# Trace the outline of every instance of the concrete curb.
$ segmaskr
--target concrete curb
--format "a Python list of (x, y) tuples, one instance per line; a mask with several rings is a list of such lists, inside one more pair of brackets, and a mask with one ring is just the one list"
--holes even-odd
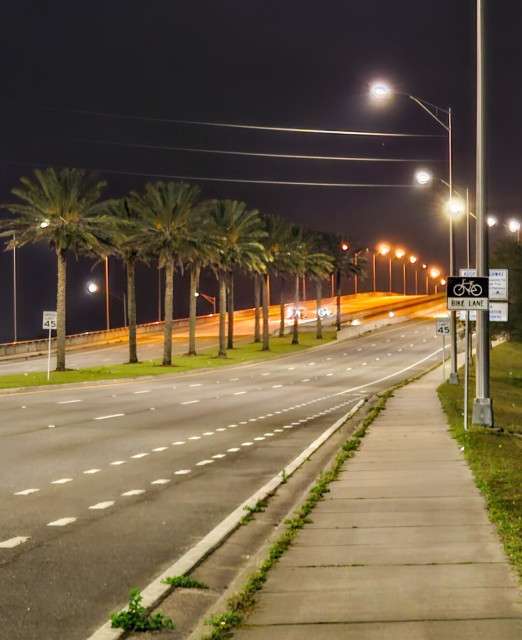
[[(362, 398), (347, 412), (305, 449), (285, 468), (239, 506), (191, 549), (181, 557), (141, 592), (143, 598), (142, 605), (149, 610), (155, 608), (173, 589), (171, 585), (162, 582), (166, 577), (183, 575), (191, 571), (226, 540), (237, 528), (245, 514), (245, 507), (254, 508), (258, 501), (264, 500), (274, 491), (306, 461), (308, 457), (318, 449), (350, 418), (358, 411), (365, 402)], [(127, 631), (120, 629), (113, 629), (109, 620), (92, 634), (86, 640), (117, 640), (124, 637)]]

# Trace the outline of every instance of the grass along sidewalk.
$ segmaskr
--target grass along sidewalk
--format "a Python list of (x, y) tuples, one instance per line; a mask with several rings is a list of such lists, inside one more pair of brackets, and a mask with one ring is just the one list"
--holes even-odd
[[(461, 445), (467, 461), (474, 475), (477, 485), (485, 496), (491, 520), (495, 523), (509, 557), (522, 579), (522, 438), (512, 434), (522, 435), (522, 343), (508, 342), (500, 345), (491, 351), (491, 395), (493, 402), (495, 430), (486, 427), (472, 426), (465, 432), (463, 425), (463, 384), (455, 385), (443, 384), (438, 390), (442, 405), (448, 419), (453, 435)], [(470, 371), (470, 406), (473, 400), (475, 379), (474, 371)], [(471, 417), (473, 411), (471, 405), (468, 412)], [(464, 380), (462, 371), (459, 379)]]
[(172, 366), (162, 366), (161, 358), (151, 361), (146, 361), (135, 364), (122, 364), (94, 367), (84, 369), (68, 370), (64, 372), (50, 371), (50, 381), (47, 381), (47, 371), (21, 374), (0, 375), (0, 389), (8, 389), (38, 386), (131, 378), (179, 373), (262, 360), (281, 355), (293, 354), (302, 350), (331, 342), (335, 339), (335, 332), (323, 332), (324, 337), (321, 341), (316, 339), (314, 334), (310, 332), (302, 332), (299, 336), (299, 345), (291, 345), (291, 336), (270, 338), (270, 351), (261, 351), (261, 343), (237, 343), (233, 350), (228, 350), (226, 359), (217, 357), (215, 349), (203, 351), (195, 356), (174, 356)]

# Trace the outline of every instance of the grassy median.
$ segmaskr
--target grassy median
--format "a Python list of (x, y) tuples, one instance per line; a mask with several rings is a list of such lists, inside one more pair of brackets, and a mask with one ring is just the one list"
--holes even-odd
[(291, 345), (291, 336), (270, 338), (270, 351), (262, 351), (260, 343), (246, 343), (238, 341), (233, 350), (228, 350), (226, 358), (217, 357), (215, 349), (204, 351), (195, 356), (174, 356), (172, 360), (172, 366), (163, 366), (160, 359), (152, 361), (146, 361), (135, 364), (122, 364), (93, 367), (84, 369), (68, 370), (63, 372), (51, 371), (49, 382), (47, 378), (47, 372), (26, 373), (0, 376), (0, 389), (8, 389), (38, 386), (45, 386), (58, 384), (133, 378), (147, 376), (164, 375), (170, 373), (179, 373), (262, 360), (278, 355), (292, 354), (304, 349), (328, 343), (335, 339), (335, 332), (323, 332), (324, 338), (318, 341), (313, 332), (300, 332), (298, 345)]
[[(522, 579), (522, 438), (514, 434), (522, 435), (522, 343), (508, 342), (496, 347), (491, 354), (491, 395), (493, 402), (495, 429), (472, 425), (466, 432), (463, 425), (463, 382), (457, 386), (446, 384), (440, 386), (438, 392), (455, 438), (464, 448), (463, 452), (474, 475), (478, 486), (485, 496), (491, 520), (495, 523), (508, 555)], [(471, 369), (470, 386), (470, 404), (474, 396), (475, 376)], [(463, 371), (459, 375), (463, 380)], [(472, 416), (471, 405), (469, 411)]]

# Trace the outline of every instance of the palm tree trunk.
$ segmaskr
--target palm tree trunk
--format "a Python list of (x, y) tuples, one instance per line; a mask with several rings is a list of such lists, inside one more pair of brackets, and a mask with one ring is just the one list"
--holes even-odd
[(197, 265), (192, 265), (190, 272), (190, 285), (189, 318), (189, 330), (188, 353), (189, 356), (196, 355), (196, 306), (197, 298), (196, 296), (200, 273), (200, 266), (196, 264)]
[(57, 250), (57, 333), (56, 344), (57, 352), (56, 371), (65, 371), (66, 326), (66, 254), (65, 250)]
[(336, 298), (337, 296), (336, 303), (336, 330), (340, 332), (341, 326), (341, 273), (340, 269), (337, 269), (336, 274)]
[(262, 294), (262, 301), (263, 309), (262, 307), (263, 323), (263, 336), (262, 351), (266, 351), (269, 350), (269, 303), (268, 299), (269, 293), (269, 278), (268, 274), (264, 274), (261, 276)]
[(224, 272), (220, 272), (219, 277), (219, 348), (218, 357), (226, 357), (226, 337), (225, 333), (226, 323), (226, 300), (227, 296), (226, 277)]
[(319, 311), (322, 305), (322, 282), (319, 278), (316, 283), (316, 306), (317, 326), (316, 337), (318, 340), (323, 338), (322, 327), (322, 320), (319, 314)]
[(234, 281), (233, 274), (231, 271), (228, 276), (228, 336), (227, 349), (233, 349), (234, 345)]
[(281, 279), (280, 302), (280, 320), (279, 333), (279, 337), (284, 337), (285, 321), (285, 302), (284, 297), (285, 279), (283, 276)]
[(164, 342), (163, 365), (166, 366), (171, 366), (172, 362), (172, 337), (173, 315), (173, 291), (174, 269), (174, 261), (173, 256), (168, 256), (165, 267), (165, 293), (164, 306), (165, 310), (164, 323)]
[(292, 344), (299, 344), (298, 329), (298, 318), (299, 312), (298, 314), (299, 304), (299, 277), (297, 274), (295, 277), (294, 308), (295, 310), (294, 316)]
[(261, 280), (262, 276), (258, 274), (254, 274), (254, 302), (255, 306), (254, 311), (254, 342), (257, 343), (261, 341), (260, 328), (260, 318), (261, 296)]
[(130, 260), (126, 263), (127, 277), (127, 293), (128, 307), (127, 311), (128, 315), (129, 337), (129, 363), (138, 363), (137, 350), (136, 323), (136, 308), (135, 285), (135, 266), (134, 261)]

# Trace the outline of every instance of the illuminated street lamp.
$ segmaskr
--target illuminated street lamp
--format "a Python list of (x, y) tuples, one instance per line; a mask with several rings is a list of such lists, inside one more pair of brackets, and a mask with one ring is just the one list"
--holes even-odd
[[(395, 251), (395, 258), (399, 260), (403, 260), (404, 259), (406, 255), (406, 251), (405, 250), (401, 248), (397, 248)], [(406, 273), (405, 271), (406, 263), (405, 259), (402, 266), (403, 270), (403, 293), (405, 296), (406, 290)]]
[[(418, 270), (414, 268), (415, 288), (415, 295), (418, 295)], [(418, 262), (418, 258), (416, 256), (412, 255), (409, 258), (409, 263), (413, 266)]]
[(494, 227), (498, 224), (498, 220), (495, 216), (491, 216), (491, 215), (487, 217), (486, 222), (487, 226), (490, 228), (492, 228)]
[(432, 174), (428, 171), (423, 169), (418, 169), (415, 174), (415, 182), (420, 186), (425, 186), (431, 183), (433, 178)]
[(429, 269), (429, 270), (426, 277), (426, 289), (427, 295), (429, 292), (429, 278), (435, 280), (440, 277), (441, 273), (439, 269), (435, 267), (433, 267)]
[(201, 297), (212, 304), (213, 308), (213, 313), (215, 316), (216, 312), (216, 298), (212, 296), (196, 291), (194, 294), (195, 297)]
[(391, 248), (389, 244), (385, 243), (381, 243), (377, 248), (378, 253), (383, 257), (389, 256), (389, 292), (392, 293), (392, 282), (391, 259)]
[[(379, 80), (370, 85), (370, 95), (375, 102), (380, 103), (385, 103), (395, 94), (405, 96), (414, 102), (419, 106), (447, 132), (448, 136), (448, 177), (449, 197), (452, 198), (453, 194), (452, 144), (452, 115), (451, 108), (445, 109), (412, 95), (407, 93), (394, 91), (388, 83), (382, 80)], [(458, 384), (457, 359), (456, 326), (456, 312), (451, 310), (450, 315), (451, 349), (451, 370), (449, 381), (452, 384)], [(449, 216), (449, 276), (455, 275), (455, 241), (453, 225), (453, 217)], [(421, 175), (421, 179), (427, 180), (429, 173), (425, 172)], [(439, 117), (439, 114), (445, 114), (446, 118), (446, 122)]]
[(517, 243), (520, 244), (520, 232), (521, 224), (519, 220), (513, 219), (508, 222), (508, 228), (510, 232), (518, 234), (517, 235)]

